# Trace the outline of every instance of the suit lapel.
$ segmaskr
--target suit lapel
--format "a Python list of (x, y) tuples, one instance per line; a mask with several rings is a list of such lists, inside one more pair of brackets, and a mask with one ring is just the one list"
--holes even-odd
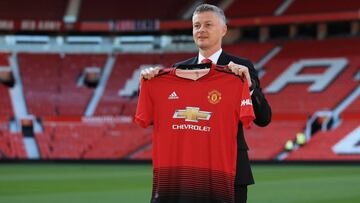
[(229, 61), (230, 62), (228, 58), (228, 56), (223, 50), (219, 57), (217, 64), (220, 65), (228, 65)]
[(194, 57), (191, 61), (190, 59), (189, 64), (197, 64), (198, 62), (198, 56)]

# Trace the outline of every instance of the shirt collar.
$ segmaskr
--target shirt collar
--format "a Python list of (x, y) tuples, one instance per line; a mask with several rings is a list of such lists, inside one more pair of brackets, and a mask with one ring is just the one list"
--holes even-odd
[[(222, 52), (222, 49), (220, 49), (208, 58), (209, 59), (213, 62), (211, 63), (217, 64), (219, 58)], [(198, 64), (201, 63), (202, 60), (206, 58), (199, 53), (198, 58)]]

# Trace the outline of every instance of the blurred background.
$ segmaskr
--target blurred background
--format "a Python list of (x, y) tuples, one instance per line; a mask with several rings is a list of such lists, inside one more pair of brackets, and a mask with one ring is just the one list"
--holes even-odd
[(154, 66), (169, 67), (174, 63), (194, 56), (198, 52), (192, 38), (191, 16), (195, 7), (202, 3), (210, 3), (222, 7), (228, 19), (228, 33), (223, 40), (223, 48), (226, 52), (250, 59), (257, 69), (265, 95), (272, 108), (273, 116), (271, 124), (264, 128), (254, 126), (244, 133), (250, 149), (249, 155), (254, 167), (256, 184), (250, 187), (249, 202), (360, 202), (360, 50), (360, 0), (220, 0), (198, 1), (182, 0), (174, 1), (156, 0), (152, 1), (82, 0), (0, 0), (0, 202), (65, 202), (148, 202), (151, 191), (151, 129), (142, 129), (131, 122), (136, 108), (140, 70)]

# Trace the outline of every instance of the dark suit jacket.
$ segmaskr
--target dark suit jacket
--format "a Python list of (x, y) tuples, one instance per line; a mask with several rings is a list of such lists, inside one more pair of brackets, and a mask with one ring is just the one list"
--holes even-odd
[[(255, 124), (262, 127), (268, 125), (271, 120), (271, 109), (261, 90), (260, 83), (257, 73), (253, 65), (249, 60), (228, 54), (223, 51), (220, 56), (217, 63), (219, 65), (228, 65), (230, 61), (234, 62), (234, 63), (248, 67), (250, 74), (252, 82), (254, 85), (254, 91), (252, 95), (252, 99), (253, 107), (256, 118), (254, 121)], [(237, 156), (236, 183), (238, 185), (246, 185), (255, 183), (254, 182), (247, 153), (248, 147), (244, 136), (243, 127), (240, 121), (238, 126), (237, 143), (238, 149)], [(198, 56), (179, 62), (172, 66), (176, 67), (180, 65), (197, 64), (198, 62)]]

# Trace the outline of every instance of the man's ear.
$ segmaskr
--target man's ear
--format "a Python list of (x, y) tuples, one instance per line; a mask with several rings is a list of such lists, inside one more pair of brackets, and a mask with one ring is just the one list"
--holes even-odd
[(227, 32), (227, 25), (224, 25), (222, 29), (223, 31), (222, 37), (223, 36), (225, 36)]

